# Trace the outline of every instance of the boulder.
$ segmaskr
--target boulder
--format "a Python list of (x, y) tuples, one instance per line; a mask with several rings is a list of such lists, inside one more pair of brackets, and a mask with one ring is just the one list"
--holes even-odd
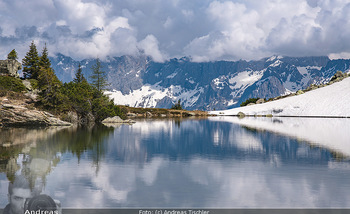
[(265, 99), (261, 98), (257, 100), (256, 103), (256, 104), (260, 104), (265, 103)]
[(318, 87), (318, 86), (314, 84), (310, 84), (312, 85), (308, 86), (306, 90), (308, 91), (317, 89)]
[(334, 75), (330, 80), (330, 82), (335, 82), (340, 80), (344, 78), (345, 76), (343, 72), (341, 71), (337, 71)]
[(119, 117), (120, 116), (115, 116), (113, 117), (109, 117), (103, 120), (102, 123), (134, 123), (136, 122), (130, 119), (124, 120)]
[(242, 112), (238, 112), (237, 116), (240, 118), (244, 118), (246, 115)]
[(18, 78), (19, 77), (18, 70), (21, 70), (22, 68), (22, 67), (21, 63), (16, 60), (12, 60), (9, 59), (5, 60), (0, 60), (0, 75), (2, 75), (16, 77)]
[(302, 90), (298, 90), (296, 93), (296, 95), (300, 95), (305, 93), (302, 91)]
[(137, 114), (133, 113), (129, 113), (131, 112), (127, 113), (127, 117), (137, 117)]
[(53, 115), (45, 111), (31, 110), (25, 107), (16, 105), (8, 104), (2, 104), (0, 107), (0, 121), (3, 126), (69, 126), (73, 124), (61, 120), (57, 118)]
[(74, 124), (78, 124), (79, 123), (79, 119), (78, 114), (74, 111), (69, 111), (65, 117), (66, 118), (62, 118), (65, 120), (69, 122)]
[(25, 86), (28, 91), (32, 91), (33, 89), (33, 88), (29, 80), (22, 80), (23, 85)]

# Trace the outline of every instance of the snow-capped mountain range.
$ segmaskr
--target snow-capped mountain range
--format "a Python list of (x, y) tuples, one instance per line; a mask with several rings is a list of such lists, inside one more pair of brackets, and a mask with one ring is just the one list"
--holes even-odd
[[(227, 109), (238, 106), (242, 102), (251, 97), (270, 98), (290, 93), (307, 87), (311, 84), (316, 84), (328, 82), (337, 70), (348, 71), (350, 66), (350, 59), (330, 60), (327, 56), (311, 57), (290, 57), (274, 56), (254, 61), (223, 61), (196, 63), (186, 57), (179, 59), (172, 59), (163, 63), (153, 62), (150, 57), (141, 56), (133, 56), (111, 57), (101, 63), (107, 74), (110, 85), (107, 92), (116, 104), (127, 105), (135, 107), (146, 107), (169, 108), (180, 99), (184, 108), (189, 110), (198, 109), (202, 110)], [(89, 77), (91, 73), (91, 66), (95, 63), (94, 59), (78, 61), (66, 56), (59, 54), (50, 60), (57, 75), (62, 81), (67, 82), (73, 79), (79, 63), (82, 65), (85, 77)]]

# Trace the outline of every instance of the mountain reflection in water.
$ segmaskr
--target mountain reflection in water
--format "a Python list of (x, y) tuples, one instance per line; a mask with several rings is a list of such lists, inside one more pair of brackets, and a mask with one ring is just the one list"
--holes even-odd
[[(133, 125), (123, 125), (119, 127), (109, 127), (101, 126), (90, 128), (43, 129), (41, 134), (37, 134), (38, 138), (22, 144), (10, 142), (39, 131), (27, 129), (27, 133), (19, 132), (15, 129), (1, 130), (1, 136), (8, 136), (6, 142), (0, 140), (2, 147), (0, 151), (0, 208), (7, 204), (7, 182), (20, 174), (25, 175), (35, 181), (39, 176), (43, 183), (43, 192), (61, 201), (62, 207), (81, 208), (126, 207), (288, 207), (350, 207), (350, 198), (349, 187), (350, 165), (345, 156), (341, 158), (328, 147), (315, 146), (307, 139), (265, 130), (244, 124), (240, 124), (215, 118), (199, 120), (142, 120)], [(33, 159), (40, 164), (45, 164), (37, 159), (46, 160), (46, 169), (39, 173), (34, 173)], [(12, 140), (9, 132), (15, 133)]]

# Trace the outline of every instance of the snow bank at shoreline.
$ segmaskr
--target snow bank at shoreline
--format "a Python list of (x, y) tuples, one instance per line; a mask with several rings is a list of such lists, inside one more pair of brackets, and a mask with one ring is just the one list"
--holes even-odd
[(240, 112), (242, 112), (246, 115), (266, 115), (270, 114), (274, 116), (290, 116), (333, 117), (350, 117), (350, 78), (346, 78), (341, 81), (328, 86), (310, 91), (303, 94), (274, 101), (260, 104), (219, 111), (212, 111), (208, 114), (221, 115), (236, 115)]

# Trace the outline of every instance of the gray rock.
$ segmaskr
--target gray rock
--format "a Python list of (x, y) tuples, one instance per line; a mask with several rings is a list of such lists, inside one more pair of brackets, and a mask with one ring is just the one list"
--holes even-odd
[(32, 91), (33, 89), (32, 85), (31, 85), (30, 81), (26, 80), (22, 80), (23, 85), (25, 86), (28, 91)]
[(38, 91), (36, 88), (34, 91), (30, 91), (24, 94), (28, 97), (29, 98), (34, 102), (38, 101)]
[(74, 111), (69, 111), (64, 119), (69, 122), (75, 124), (79, 123), (79, 119), (78, 114)]
[(95, 123), (95, 119), (96, 119), (92, 113), (90, 111), (88, 114), (82, 117), (79, 117), (78, 120), (78, 124), (83, 125), (93, 125)]
[(345, 76), (343, 72), (341, 71), (337, 71), (334, 75), (334, 77), (339, 78), (344, 77)]
[(260, 104), (265, 103), (265, 100), (262, 98), (261, 98), (257, 100), (256, 103), (256, 104)]
[(237, 116), (240, 118), (244, 118), (246, 115), (242, 112), (238, 112)]
[(12, 60), (6, 59), (8, 60), (0, 60), (0, 75), (10, 76), (15, 77), (19, 77), (18, 70), (20, 70), (22, 69), (22, 65), (16, 60)]
[(280, 96), (280, 95), (285, 93), (285, 89), (281, 80), (274, 76), (272, 76), (260, 81), (261, 85), (255, 87), (257, 88), (252, 92), (252, 96), (250, 97), (261, 97), (270, 98)]
[(135, 123), (135, 121), (129, 119), (125, 120), (121, 119), (119, 116), (115, 116), (113, 117), (109, 117), (103, 120), (102, 123), (108, 123), (106, 124), (111, 123)]
[(302, 90), (298, 90), (296, 93), (296, 95), (300, 95), (305, 93), (302, 91)]
[(49, 113), (44, 111), (32, 110), (26, 108), (26, 107), (8, 104), (2, 104), (0, 107), (0, 120), (2, 125), (7, 126), (69, 126), (73, 124), (61, 120), (57, 118), (53, 115)]
[(137, 114), (133, 113), (127, 113), (127, 117), (137, 117)]

